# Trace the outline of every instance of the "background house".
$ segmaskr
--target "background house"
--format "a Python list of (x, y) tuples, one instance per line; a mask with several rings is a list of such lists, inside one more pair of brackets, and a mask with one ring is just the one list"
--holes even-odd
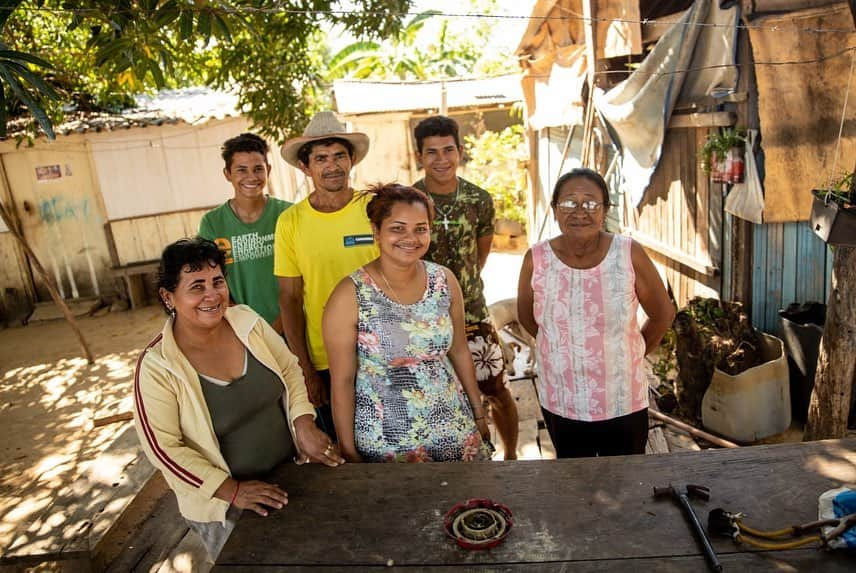
[(373, 81), (341, 80), (334, 82), (335, 105), (340, 115), (354, 130), (367, 133), (371, 142), (370, 154), (354, 169), (356, 189), (380, 181), (414, 182), (421, 177), (414, 155), (413, 127), (424, 118), (441, 112), (455, 119), (460, 125), (462, 138), (488, 130), (498, 131), (523, 121), (514, 109), (523, 99), (518, 75), (509, 75), (483, 79), (450, 79), (441, 81), (385, 82)]
[[(807, 223), (811, 188), (825, 183), (836, 157), (850, 163), (856, 154), (856, 106), (850, 105), (842, 119), (849, 69), (856, 44), (853, 20), (847, 2), (819, 0), (766, 2), (670, 1), (540, 0), (533, 9), (530, 25), (517, 48), (522, 67), (532, 159), (530, 163), (534, 239), (554, 235), (548, 208), (549, 194), (558, 174), (583, 163), (607, 174), (615, 192), (615, 226), (640, 241), (667, 279), (679, 306), (698, 295), (743, 301), (750, 310), (756, 328), (775, 332), (779, 329), (778, 310), (795, 301), (827, 300), (831, 255), (825, 244), (815, 237)], [(766, 192), (762, 225), (731, 217), (722, 206), (732, 186), (713, 182), (699, 166), (698, 153), (710, 133), (731, 125), (760, 131), (760, 146), (756, 151)], [(837, 136), (842, 120), (845, 127), (841, 140)], [(839, 163), (840, 170), (853, 168)]]
[[(0, 197), (11, 207), (18, 226), (66, 300), (125, 294), (122, 280), (118, 282), (112, 269), (157, 260), (164, 246), (178, 238), (195, 235), (202, 213), (233, 195), (230, 184), (223, 178), (220, 146), (224, 140), (248, 130), (248, 121), (237, 112), (233, 96), (204, 89), (188, 89), (162, 93), (154, 98), (140, 98), (138, 109), (117, 115), (92, 113), (59, 125), (55, 142), (39, 138), (31, 147), (9, 139), (0, 142)], [(0, 319), (17, 316), (37, 302), (50, 300), (45, 284), (32, 271), (24, 253), (8, 229), (0, 221)], [(272, 146), (270, 194), (293, 201), (303, 177), (281, 160), (277, 146)]]

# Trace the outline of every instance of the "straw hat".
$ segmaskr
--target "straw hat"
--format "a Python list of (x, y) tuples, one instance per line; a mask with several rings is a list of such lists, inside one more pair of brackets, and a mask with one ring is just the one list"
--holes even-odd
[(302, 136), (287, 140), (281, 147), (281, 155), (286, 162), (296, 167), (300, 167), (297, 155), (300, 148), (305, 144), (309, 142), (333, 137), (347, 140), (353, 145), (354, 151), (353, 165), (359, 163), (367, 154), (369, 147), (369, 138), (365, 133), (357, 132), (346, 132), (345, 126), (340, 122), (332, 111), (324, 111), (316, 113), (305, 129)]

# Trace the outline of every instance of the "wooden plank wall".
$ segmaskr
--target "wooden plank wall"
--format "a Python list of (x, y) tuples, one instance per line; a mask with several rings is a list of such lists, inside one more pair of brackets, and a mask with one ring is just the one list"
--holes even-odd
[(712, 185), (707, 175), (700, 167), (696, 150), (703, 145), (707, 132), (707, 128), (677, 128), (668, 130), (664, 143), (660, 163), (639, 206), (625, 205), (625, 230), (641, 243), (665, 276), (680, 308), (695, 296), (718, 297), (721, 290), (721, 275), (712, 268), (721, 268), (722, 193), (720, 185)]
[(201, 218), (211, 207), (202, 208), (147, 216), (113, 220), (108, 223), (111, 231), (115, 248), (113, 262), (116, 267), (135, 263), (158, 260), (165, 246), (181, 238), (196, 236)]
[(801, 303), (814, 301), (827, 302), (831, 284), (831, 269), (832, 253), (828, 246), (813, 233), (808, 222), (755, 225), (753, 235), (753, 293), (752, 316), (753, 325), (760, 330), (778, 335), (781, 334), (778, 311), (795, 302)]

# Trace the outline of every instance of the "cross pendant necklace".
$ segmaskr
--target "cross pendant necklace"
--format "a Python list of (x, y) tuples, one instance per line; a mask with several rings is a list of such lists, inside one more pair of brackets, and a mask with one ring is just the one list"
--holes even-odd
[(444, 232), (448, 231), (450, 222), (449, 215), (456, 205), (460, 184), (460, 180), (458, 180), (454, 193), (454, 197), (450, 204), (445, 205), (445, 209), (441, 209), (435, 200), (435, 210), (444, 217), (439, 222), (444, 227)]

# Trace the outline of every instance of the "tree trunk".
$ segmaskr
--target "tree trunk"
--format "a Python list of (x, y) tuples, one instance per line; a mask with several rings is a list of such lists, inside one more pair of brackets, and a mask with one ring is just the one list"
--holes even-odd
[(851, 403), (851, 395), (856, 377), (856, 247), (835, 247), (834, 252), (831, 294), (829, 298), (814, 387), (812, 392), (804, 438), (806, 441), (841, 437), (845, 436)]
[(94, 357), (70, 310), (58, 292), (52, 280), (21, 233), (16, 226), (10, 212), (0, 198), (0, 216), (12, 234), (17, 240), (25, 252), (37, 274), (41, 277), (52, 298), (62, 312), (65, 318), (78, 340), (86, 359), (89, 364), (94, 364)]

